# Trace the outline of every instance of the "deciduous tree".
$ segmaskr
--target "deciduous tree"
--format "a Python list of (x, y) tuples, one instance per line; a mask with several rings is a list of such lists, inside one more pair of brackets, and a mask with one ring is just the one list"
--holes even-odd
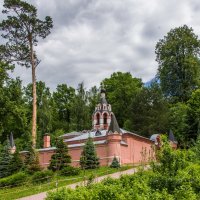
[(159, 65), (158, 72), (158, 77), (159, 77), (162, 89), (167, 97), (176, 102), (180, 101), (185, 103), (189, 98), (193, 90), (194, 90), (199, 86), (200, 74), (200, 62), (199, 58), (200, 52), (200, 41), (193, 31), (193, 29), (185, 25), (180, 27), (170, 30), (164, 38), (159, 40), (156, 46), (155, 52), (156, 54), (156, 59)]
[(124, 124), (128, 117), (129, 113), (130, 105), (137, 92), (141, 89), (142, 85), (142, 81), (140, 79), (132, 77), (131, 73), (127, 73), (117, 72), (112, 74), (110, 78), (108, 78), (104, 79), (102, 83), (103, 83), (106, 90), (106, 96), (108, 103), (112, 105), (112, 110), (115, 114), (119, 123), (120, 127), (124, 127)]
[(134, 131), (139, 134), (144, 136), (149, 137), (153, 134), (157, 133), (166, 132), (168, 127), (168, 104), (165, 99), (159, 86), (157, 83), (152, 83), (148, 88), (144, 88), (139, 92), (136, 94), (134, 99), (132, 100), (129, 112), (129, 123), (126, 124), (128, 129), (131, 131)]
[(196, 140), (199, 135), (200, 137), (200, 89), (198, 89), (194, 91), (193, 92), (191, 96), (191, 97), (188, 102), (188, 107), (187, 124), (188, 124), (187, 139), (188, 141), (192, 139), (195, 140)]

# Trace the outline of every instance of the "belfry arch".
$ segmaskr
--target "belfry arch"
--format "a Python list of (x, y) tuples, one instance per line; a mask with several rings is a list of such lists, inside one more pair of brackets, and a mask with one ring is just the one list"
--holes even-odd
[(100, 125), (100, 114), (98, 112), (96, 115), (96, 125)]
[(104, 125), (107, 124), (108, 113), (107, 115), (106, 111), (103, 115), (103, 123)]

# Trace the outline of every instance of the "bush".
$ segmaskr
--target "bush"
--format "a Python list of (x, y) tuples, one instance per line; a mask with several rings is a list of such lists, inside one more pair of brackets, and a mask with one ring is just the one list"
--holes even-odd
[(43, 170), (45, 171), (40, 171), (35, 173), (32, 177), (32, 182), (35, 183), (41, 183), (45, 182), (49, 180), (53, 177), (53, 172), (49, 170)]
[(181, 180), (182, 184), (190, 184), (193, 189), (195, 192), (199, 192), (200, 190), (200, 165), (196, 164), (192, 164), (185, 169), (184, 170), (180, 170), (176, 176), (177, 179)]
[(193, 200), (197, 200), (197, 196), (190, 185), (188, 184), (184, 185), (180, 186), (182, 187), (176, 189), (174, 193), (174, 195), (175, 199), (180, 200), (189, 200), (187, 199)]
[(70, 166), (66, 166), (60, 171), (60, 175), (65, 176), (72, 176), (80, 174), (80, 170), (81, 169)]
[(0, 179), (0, 187), (11, 186), (11, 187), (15, 186), (20, 185), (26, 181), (27, 179), (27, 174), (24, 173), (24, 172), (21, 172), (14, 174), (8, 177)]
[(182, 182), (180, 179), (178, 179), (175, 177), (163, 175), (158, 173), (159, 174), (154, 174), (150, 177), (149, 184), (152, 189), (161, 191), (163, 189), (167, 189), (168, 192), (173, 192), (177, 187), (181, 186)]
[(110, 166), (112, 168), (120, 168), (120, 164), (117, 158), (115, 157), (114, 157)]

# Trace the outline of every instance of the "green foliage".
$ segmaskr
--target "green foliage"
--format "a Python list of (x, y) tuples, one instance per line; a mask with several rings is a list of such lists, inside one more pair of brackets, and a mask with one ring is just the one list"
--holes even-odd
[(10, 186), (14, 186), (12, 187), (19, 185), (24, 184), (22, 183), (26, 182), (27, 178), (27, 174), (24, 173), (24, 172), (21, 172), (14, 174), (5, 178), (0, 179), (0, 187)]
[(197, 35), (194, 34), (193, 29), (188, 27), (185, 25), (180, 27), (172, 29), (168, 32), (166, 36), (157, 43), (155, 52), (157, 56), (156, 59), (159, 65), (158, 72), (158, 76), (160, 80), (162, 89), (167, 97), (171, 99), (175, 102), (181, 101), (182, 102), (186, 102), (189, 98), (193, 90), (198, 86), (199, 86), (200, 66), (199, 53), (200, 55), (200, 42)]
[(177, 171), (183, 169), (188, 166), (190, 161), (191, 161), (192, 156), (192, 152), (191, 152), (187, 150), (179, 150), (181, 149), (174, 150), (170, 145), (170, 144), (165, 136), (163, 136), (162, 139), (162, 148), (156, 152), (156, 156), (158, 163), (157, 162), (153, 162), (152, 164), (152, 168), (154, 172), (159, 173), (163, 175), (170, 176), (172, 177), (176, 175)]
[(195, 155), (194, 158), (195, 161), (200, 164), (200, 135), (199, 135), (196, 141), (196, 143), (193, 147), (192, 149)]
[[(43, 138), (44, 134), (49, 133), (52, 131), (53, 121), (53, 115), (52, 96), (50, 90), (45, 84), (44, 82), (40, 81), (36, 83), (37, 91), (37, 123), (38, 127), (37, 136), (37, 148), (41, 148), (43, 145)], [(31, 118), (32, 114), (32, 102), (33, 104), (32, 91), (33, 89), (32, 84), (28, 84), (25, 88), (24, 86), (24, 100), (28, 109), (28, 117)]]
[(69, 87), (65, 84), (62, 84), (57, 86), (56, 90), (53, 94), (53, 99), (55, 106), (54, 105), (55, 110), (54, 111), (57, 116), (57, 118), (54, 123), (55, 129), (61, 129), (61, 128), (67, 131), (69, 131), (71, 128), (73, 116), (73, 104), (75, 100), (75, 89), (71, 87)]
[(187, 140), (192, 140), (190, 139), (196, 140), (197, 138), (200, 134), (200, 89), (198, 89), (194, 91), (193, 92), (191, 96), (191, 97), (188, 102), (188, 110), (187, 121), (188, 125), (187, 136)]
[(188, 106), (184, 103), (179, 102), (175, 104), (174, 104), (170, 107), (169, 114), (169, 124), (170, 128), (173, 132), (176, 137), (176, 139), (178, 142), (180, 146), (184, 146), (185, 143), (187, 139), (187, 136), (186, 136), (188, 128), (187, 119)]
[[(90, 199), (111, 200), (130, 200), (134, 199), (141, 200), (145, 199), (148, 200), (176, 200), (183, 199), (181, 200), (192, 199), (197, 200), (198, 196), (200, 183), (195, 180), (199, 179), (194, 176), (199, 176), (199, 167), (190, 165), (187, 168), (179, 170), (176, 176), (168, 176), (160, 174), (155, 173), (152, 171), (145, 171), (131, 175), (126, 175), (122, 176), (118, 179), (107, 178), (100, 183), (90, 185), (90, 187), (79, 187), (74, 190), (68, 189), (62, 189), (56, 192), (50, 192), (47, 196), (47, 200), (55, 200), (59, 199), (66, 200), (79, 200), (77, 199), (86, 200)], [(189, 175), (186, 174), (189, 173)]]
[(71, 163), (71, 158), (69, 154), (68, 153), (68, 149), (65, 143), (64, 143), (62, 138), (58, 138), (56, 143), (56, 147), (55, 154), (53, 154), (51, 158), (49, 167), (48, 168), (54, 171), (63, 169), (66, 166), (70, 163)]
[(43, 39), (47, 37), (50, 33), (50, 30), (53, 26), (51, 17), (46, 16), (44, 21), (37, 18), (37, 9), (32, 5), (24, 1), (18, 0), (4, 0), (4, 9), (1, 13), (6, 14), (6, 18), (0, 23), (0, 29), (3, 33), (0, 35), (4, 38), (3, 42), (6, 42), (0, 46), (0, 59), (8, 63), (16, 64), (27, 67), (27, 68), (31, 67), (32, 71), (32, 80), (33, 88), (32, 95), (33, 99), (33, 103), (32, 132), (32, 144), (35, 149), (36, 146), (36, 130), (37, 126), (36, 122), (37, 114), (37, 107), (36, 103), (37, 99), (36, 88), (36, 68), (40, 61), (37, 57), (36, 52), (34, 48), (38, 44), (38, 40), (42, 38)]
[(140, 79), (132, 77), (132, 76), (129, 72), (125, 73), (120, 72), (116, 72), (112, 74), (110, 78), (107, 78), (102, 81), (106, 90), (108, 103), (112, 105), (112, 111), (114, 112), (117, 119), (120, 127), (124, 127), (124, 124), (130, 113), (129, 111), (132, 100), (142, 86), (142, 83)]
[(120, 164), (117, 158), (115, 157), (114, 157), (110, 166), (112, 168), (120, 168)]
[(91, 187), (93, 184), (95, 180), (95, 175), (93, 173), (88, 177), (87, 178), (87, 187)]
[(174, 195), (175, 199), (180, 200), (189, 200), (187, 199), (193, 200), (197, 200), (197, 196), (193, 190), (193, 189), (188, 183), (188, 185), (186, 184), (184, 185), (183, 185), (175, 189)]
[(73, 112), (72, 129), (74, 130), (81, 131), (85, 129), (86, 130), (90, 129), (91, 127), (91, 115), (89, 115), (89, 106), (87, 105), (88, 103), (88, 95), (84, 87), (84, 82), (78, 84), (78, 85), (76, 97), (74, 100), (73, 107)]
[(52, 133), (51, 141), (51, 145), (54, 146), (56, 146), (57, 138), (58, 138), (66, 133), (64, 131), (63, 129), (57, 129), (53, 132), (55, 133)]
[(11, 62), (18, 61), (16, 62), (22, 66), (31, 67), (31, 61), (38, 63), (37, 57), (35, 53), (33, 59), (30, 55), (31, 50), (30, 46), (36, 46), (39, 38), (44, 38), (49, 34), (52, 27), (52, 20), (48, 15), (44, 21), (37, 19), (37, 9), (33, 6), (24, 1), (18, 0), (4, 0), (4, 7), (3, 14), (7, 14), (7, 19), (3, 20), (0, 24), (1, 31), (3, 31), (2, 37), (9, 41), (5, 45), (1, 45), (0, 49), (1, 51), (1, 60), (5, 60)]
[(63, 170), (60, 170), (60, 175), (65, 176), (72, 176), (79, 175), (81, 171), (79, 170), (81, 169), (70, 166), (66, 166), (61, 169)]
[(10, 132), (13, 132), (15, 138), (19, 137), (23, 134), (24, 143), (28, 141), (28, 139), (25, 135), (28, 131), (27, 115), (26, 117), (27, 112), (26, 108), (25, 103), (22, 96), (23, 95), (21, 82), (18, 78), (16, 79), (12, 79), (8, 77), (4, 79), (4, 83), (0, 88), (0, 135), (0, 139), (2, 143), (6, 140), (6, 136), (10, 134)]
[(39, 171), (34, 173), (32, 177), (32, 183), (37, 183), (35, 184), (39, 183), (43, 183), (51, 180), (53, 176), (53, 172), (50, 170), (45, 170), (43, 171)]
[(6, 143), (0, 153), (0, 178), (2, 178), (8, 176), (12, 174), (11, 161), (12, 163), (12, 154), (10, 152), (10, 147), (9, 142), (7, 139)]
[(94, 169), (98, 167), (99, 167), (99, 158), (97, 156), (94, 144), (91, 137), (89, 137), (83, 148), (83, 150), (81, 154), (80, 163), (82, 169)]
[(10, 153), (11, 148), (9, 144), (9, 142), (7, 139), (6, 143), (2, 149), (1, 148), (0, 155), (0, 178), (6, 177), (14, 173), (19, 172), (22, 168), (23, 164), (18, 151), (17, 151), (13, 154)]
[(30, 174), (32, 174), (36, 172), (41, 170), (41, 168), (39, 164), (39, 161), (38, 152), (36, 152), (31, 146), (29, 149), (29, 152), (26, 154), (24, 162), (24, 167), (26, 171)]
[(130, 110), (128, 112), (129, 125), (128, 130), (135, 131), (139, 134), (144, 136), (149, 137), (153, 134), (157, 133), (166, 132), (168, 127), (168, 104), (166, 100), (163, 95), (159, 85), (155, 82), (153, 82), (149, 87), (141, 89), (135, 96), (131, 102)]
[(12, 173), (14, 173), (18, 172), (22, 169), (23, 165), (23, 163), (19, 153), (17, 149), (16, 151), (12, 156), (11, 163), (10, 163), (12, 171)]
[(179, 170), (176, 176), (176, 179), (185, 184), (189, 184), (194, 192), (198, 193), (200, 190), (200, 165), (198, 164), (192, 164), (188, 166), (185, 169)]

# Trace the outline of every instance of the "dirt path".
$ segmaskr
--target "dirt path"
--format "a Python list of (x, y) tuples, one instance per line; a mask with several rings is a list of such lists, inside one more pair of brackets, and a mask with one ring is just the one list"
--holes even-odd
[[(99, 177), (98, 176), (95, 180), (96, 183), (99, 182), (108, 177), (114, 178), (118, 178), (122, 175), (128, 174), (132, 174), (138, 171), (137, 170), (136, 168), (135, 168), (130, 169), (125, 171), (118, 172), (111, 174)], [(18, 200), (42, 200), (46, 198), (47, 192), (43, 192), (38, 194), (37, 194), (21, 198)], [(83, 186), (84, 184), (84, 182), (82, 181), (80, 182), (79, 182), (65, 186), (68, 188), (69, 188), (73, 189), (77, 187), (75, 186)]]

